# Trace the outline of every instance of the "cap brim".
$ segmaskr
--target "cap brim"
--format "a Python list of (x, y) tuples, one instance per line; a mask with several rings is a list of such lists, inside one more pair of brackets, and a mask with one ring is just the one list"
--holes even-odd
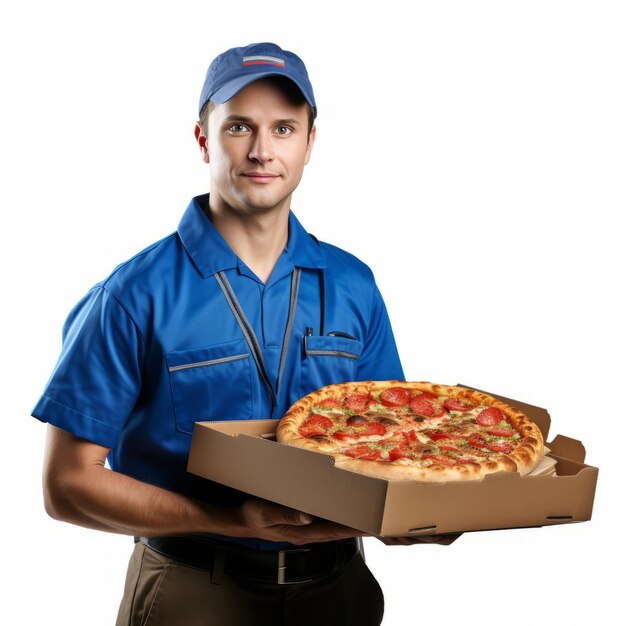
[(248, 75), (234, 79), (217, 90), (209, 99), (215, 103), (222, 104), (229, 100), (245, 87), (256, 80), (271, 76), (282, 76), (292, 81), (298, 87), (306, 101), (316, 113), (316, 106), (314, 102), (311, 102), (302, 86), (295, 80), (291, 77), (279, 71), (267, 70), (268, 71), (259, 72), (253, 75)]

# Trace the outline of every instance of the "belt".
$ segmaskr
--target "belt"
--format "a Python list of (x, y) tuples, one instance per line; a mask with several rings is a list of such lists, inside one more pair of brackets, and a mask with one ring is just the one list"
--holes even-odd
[(257, 581), (282, 585), (310, 582), (328, 575), (339, 569), (361, 550), (358, 541), (354, 539), (312, 544), (297, 548), (275, 552), (266, 552), (236, 547), (208, 540), (181, 536), (177, 537), (163, 537), (141, 538), (142, 542), (151, 549), (165, 556), (202, 569), (212, 570), (217, 560), (223, 559), (223, 570), (226, 575)]

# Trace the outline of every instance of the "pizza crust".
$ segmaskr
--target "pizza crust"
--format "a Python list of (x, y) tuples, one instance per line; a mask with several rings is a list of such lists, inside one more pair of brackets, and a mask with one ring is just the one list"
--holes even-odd
[[(543, 438), (539, 429), (523, 412), (485, 393), (462, 387), (423, 382), (387, 381), (367, 381), (328, 385), (298, 400), (281, 419), (277, 428), (277, 440), (281, 443), (333, 455), (337, 467), (369, 476), (390, 480), (406, 480), (437, 483), (455, 481), (478, 480), (488, 474), (500, 471), (517, 472), (524, 476), (532, 471), (544, 455)], [(467, 440), (473, 431), (478, 435), (489, 429), (476, 424), (476, 413), (489, 406), (499, 409), (505, 417), (508, 426), (516, 432), (514, 445), (511, 451), (504, 453), (471, 450), (466, 454), (457, 454), (457, 461), (449, 452), (442, 455), (436, 443), (431, 442), (430, 437), (434, 432), (463, 433)], [(471, 406), (473, 410), (467, 413), (449, 410), (441, 417), (418, 418), (408, 407), (382, 406), (379, 394), (390, 389), (405, 389), (413, 398), (422, 394), (433, 396), (441, 403), (447, 398), (453, 398)], [(415, 458), (399, 458), (392, 460), (370, 460), (345, 454), (361, 444), (382, 450), (381, 455), (389, 454), (387, 442), (393, 442), (397, 432), (414, 430), (412, 449), (426, 453), (437, 451), (436, 460), (431, 462)], [(370, 403), (366, 411), (349, 410), (347, 406), (355, 398)], [(470, 457), (472, 453), (483, 456), (468, 462), (461, 460)], [(310, 418), (320, 423), (319, 429), (311, 424)], [(327, 419), (334, 425), (329, 429)]]

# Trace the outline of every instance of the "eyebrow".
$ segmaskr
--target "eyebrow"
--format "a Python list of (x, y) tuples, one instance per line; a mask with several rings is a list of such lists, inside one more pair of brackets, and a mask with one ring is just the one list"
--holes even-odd
[[(241, 122), (253, 125), (255, 121), (251, 118), (243, 115), (231, 114), (225, 118), (224, 123)], [(300, 125), (301, 121), (295, 118), (279, 118), (273, 121), (273, 125)]]

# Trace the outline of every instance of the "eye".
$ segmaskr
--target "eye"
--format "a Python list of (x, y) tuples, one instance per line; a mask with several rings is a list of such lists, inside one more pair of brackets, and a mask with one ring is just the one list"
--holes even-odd
[(246, 125), (239, 123), (234, 123), (227, 128), (227, 131), (232, 134), (241, 134), (249, 131), (248, 127)]
[(276, 133), (279, 135), (284, 135), (282, 136), (289, 135), (292, 131), (292, 130), (289, 126), (283, 125), (276, 127)]

